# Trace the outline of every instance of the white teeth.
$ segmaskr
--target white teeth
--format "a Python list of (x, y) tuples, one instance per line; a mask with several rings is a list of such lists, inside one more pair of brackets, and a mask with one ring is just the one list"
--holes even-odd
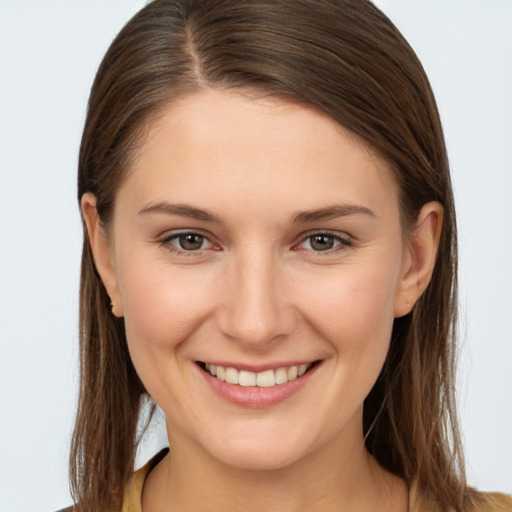
[(225, 369), (225, 381), (229, 383), (230, 384), (238, 384), (239, 382), (239, 373), (235, 368), (229, 367)]
[(268, 371), (261, 372), (256, 374), (256, 385), (259, 387), (271, 387), (275, 385), (275, 380), (274, 371), (272, 370), (266, 370)]
[(265, 387), (271, 387), (292, 381), (301, 376), (311, 367), (311, 364), (302, 364), (297, 366), (283, 367), (273, 370), (268, 370), (256, 373), (251, 371), (241, 370), (240, 371), (233, 367), (226, 367), (210, 364), (205, 364), (205, 369), (213, 376), (230, 384), (238, 385), (246, 387), (252, 386)]
[(287, 373), (288, 381), (291, 381), (297, 378), (298, 372), (298, 368), (297, 366), (293, 366), (288, 368)]
[(251, 386), (255, 386), (256, 384), (256, 374), (253, 372), (245, 371), (243, 370), (239, 372), (239, 384), (242, 386), (246, 387)]
[(225, 379), (225, 375), (226, 371), (224, 367), (220, 366), (217, 366), (217, 372), (216, 376), (219, 380), (224, 381)]
[(279, 369), (275, 371), (275, 383), (278, 384), (282, 384), (288, 382), (287, 372), (287, 368), (279, 368)]

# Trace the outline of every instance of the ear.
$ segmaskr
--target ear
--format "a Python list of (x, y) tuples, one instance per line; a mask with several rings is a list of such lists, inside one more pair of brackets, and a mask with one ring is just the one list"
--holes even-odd
[(91, 193), (86, 193), (82, 197), (81, 204), (82, 215), (85, 223), (94, 260), (95, 265), (112, 303), (112, 313), (117, 317), (123, 317), (123, 309), (118, 284), (113, 255), (113, 250), (107, 239), (101, 224), (96, 205), (96, 197)]
[(395, 318), (403, 316), (410, 312), (414, 304), (425, 290), (430, 282), (435, 264), (442, 229), (443, 217), (443, 206), (437, 202), (429, 202), (423, 206), (418, 216), (417, 223), (407, 241), (402, 272), (395, 299), (394, 312)]

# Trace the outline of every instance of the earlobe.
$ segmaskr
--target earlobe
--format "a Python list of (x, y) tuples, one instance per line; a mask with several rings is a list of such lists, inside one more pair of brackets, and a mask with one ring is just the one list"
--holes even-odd
[(417, 222), (409, 238), (407, 246), (407, 258), (404, 258), (404, 267), (395, 299), (395, 318), (403, 316), (410, 312), (414, 304), (426, 289), (431, 279), (434, 268), (442, 230), (443, 218), (443, 206), (438, 202), (434, 201), (424, 204), (418, 216)]
[(115, 268), (112, 251), (100, 222), (96, 207), (96, 197), (91, 193), (86, 193), (82, 196), (81, 203), (81, 209), (87, 232), (96, 268), (100, 276), (111, 301), (112, 313), (117, 317), (123, 317), (123, 311)]

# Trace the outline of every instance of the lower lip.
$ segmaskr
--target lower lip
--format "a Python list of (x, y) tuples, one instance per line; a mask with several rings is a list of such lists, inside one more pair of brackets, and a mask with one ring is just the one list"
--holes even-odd
[(216, 394), (220, 396), (224, 399), (237, 405), (250, 408), (262, 408), (272, 406), (284, 401), (300, 391), (309, 381), (320, 365), (316, 364), (303, 375), (293, 380), (283, 384), (278, 384), (271, 387), (264, 387), (252, 386), (246, 387), (227, 383), (218, 379), (202, 369), (198, 367), (198, 369)]

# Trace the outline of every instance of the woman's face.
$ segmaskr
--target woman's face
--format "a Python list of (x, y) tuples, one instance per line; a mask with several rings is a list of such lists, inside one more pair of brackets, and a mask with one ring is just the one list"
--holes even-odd
[(174, 101), (151, 128), (117, 196), (109, 246), (110, 270), (103, 270), (104, 281), (115, 304), (114, 314), (124, 316), (130, 355), (145, 388), (166, 414), (171, 444), (185, 440), (198, 451), (238, 468), (279, 468), (322, 450), (362, 443), (362, 404), (379, 374), (387, 354), (394, 317), (405, 313), (404, 281), (411, 265), (410, 253), (402, 237), (396, 188), (386, 165), (352, 135), (320, 112), (278, 100), (248, 98), (239, 93), (207, 90)]

